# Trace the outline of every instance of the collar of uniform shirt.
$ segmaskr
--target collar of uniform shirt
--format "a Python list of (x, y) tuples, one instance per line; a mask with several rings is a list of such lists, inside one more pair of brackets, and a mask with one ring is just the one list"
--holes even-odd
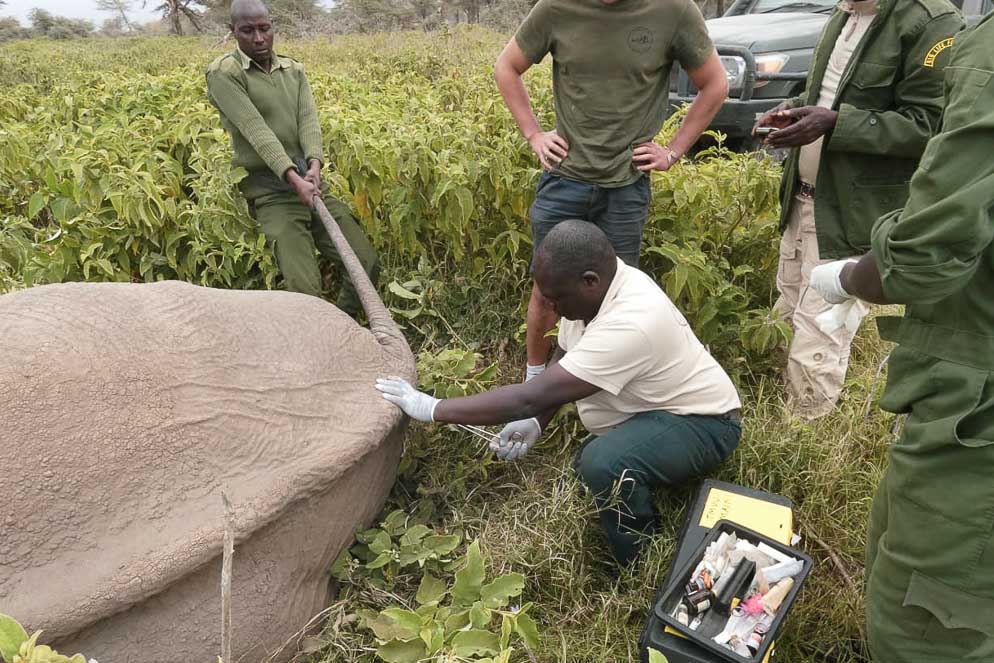
[(283, 58), (274, 52), (271, 57), (270, 72), (265, 72), (260, 65), (253, 60), (238, 48), (236, 46), (236, 52), (242, 66), (243, 70), (247, 70), (253, 65), (265, 73), (270, 73), (274, 70), (287, 67), (287, 64)]
[(880, 0), (842, 0), (839, 5), (839, 9), (846, 13), (858, 15), (867, 15), (879, 13)]

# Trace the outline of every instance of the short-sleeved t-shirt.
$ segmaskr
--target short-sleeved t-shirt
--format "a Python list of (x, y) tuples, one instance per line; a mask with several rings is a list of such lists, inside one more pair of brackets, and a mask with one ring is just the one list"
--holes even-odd
[(702, 65), (714, 50), (702, 14), (693, 0), (619, 0), (610, 6), (599, 0), (539, 0), (515, 35), (516, 44), (533, 64), (541, 61), (548, 52), (552, 54), (557, 131), (569, 142), (569, 156), (556, 168), (559, 175), (609, 187), (622, 187), (635, 181), (643, 174), (632, 163), (632, 146), (652, 140), (662, 127), (668, 105), (670, 73), (675, 60), (689, 71)]
[(558, 341), (565, 354), (558, 364), (572, 375), (603, 390), (577, 403), (581, 423), (591, 432), (600, 435), (641, 412), (661, 410), (680, 415), (720, 415), (740, 407), (741, 403), (735, 387), (726, 373), (696, 337), (686, 320), (656, 283), (645, 273), (619, 262), (616, 274), (596, 316), (586, 325), (581, 321), (561, 320)]

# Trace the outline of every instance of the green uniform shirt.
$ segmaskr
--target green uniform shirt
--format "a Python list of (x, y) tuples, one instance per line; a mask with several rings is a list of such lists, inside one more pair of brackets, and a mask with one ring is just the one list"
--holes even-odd
[(690, 71), (701, 66), (714, 49), (699, 9), (692, 0), (622, 0), (610, 6), (598, 0), (539, 0), (514, 36), (519, 47), (532, 63), (539, 63), (548, 52), (553, 56), (554, 94), (558, 133), (569, 141), (568, 157), (558, 166), (558, 175), (610, 187), (629, 185), (643, 175), (632, 163), (632, 146), (654, 139), (666, 116), (669, 92), (669, 78), (674, 60)]
[(994, 21), (990, 15), (970, 31), (957, 36), (952, 57), (945, 70), (945, 106), (940, 133), (929, 142), (913, 179), (907, 207), (880, 219), (873, 229), (872, 246), (886, 296), (892, 301), (908, 304), (904, 318), (885, 318), (880, 323), (882, 335), (914, 349), (950, 361), (994, 371), (994, 175)]
[[(928, 140), (938, 129), (942, 106), (943, 69), (949, 59), (951, 38), (964, 27), (963, 18), (948, 0), (880, 0), (879, 12), (851, 58), (840, 83), (833, 108), (839, 113), (836, 127), (824, 138), (815, 188), (815, 220), (820, 258), (835, 259), (864, 254), (869, 249), (871, 228), (878, 218), (906, 204), (909, 183)], [(837, 8), (827, 23), (815, 50), (804, 94), (790, 101), (790, 106), (816, 105), (830, 56), (849, 15)], [(785, 164), (781, 188), (781, 228), (786, 227), (798, 182), (798, 149), (794, 149)]]
[[(282, 183), (287, 170), (294, 167), (294, 159), (308, 161), (313, 158), (325, 162), (315, 103), (302, 65), (291, 58), (273, 55), (271, 69), (268, 73), (238, 49), (234, 53), (220, 57), (211, 63), (206, 74), (209, 100), (220, 112), (222, 124), (231, 136), (234, 154), (233, 166), (246, 168), (250, 174), (270, 170), (278, 179), (277, 184)], [(253, 191), (251, 187), (242, 189), (249, 198), (269, 190)]]

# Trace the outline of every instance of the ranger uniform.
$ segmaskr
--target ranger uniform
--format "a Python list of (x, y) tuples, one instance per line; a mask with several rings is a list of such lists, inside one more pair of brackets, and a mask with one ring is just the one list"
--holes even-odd
[[(868, 536), (866, 612), (870, 647), (874, 661), (892, 663), (994, 661), (994, 297), (994, 48), (994, 20), (989, 16), (970, 32), (957, 36), (951, 59), (945, 71), (945, 108), (940, 132), (928, 145), (913, 179), (906, 208), (881, 218), (872, 231), (872, 254), (884, 300), (908, 304), (904, 318), (880, 318), (880, 335), (899, 344), (890, 357), (888, 385), (880, 406), (889, 411), (909, 414), (901, 437), (889, 451), (889, 466), (873, 505)], [(849, 292), (864, 287), (849, 281)]]
[(781, 188), (783, 235), (777, 284), (781, 295), (776, 307), (792, 324), (795, 334), (789, 351), (786, 379), (792, 406), (812, 419), (833, 410), (845, 378), (853, 332), (844, 327), (831, 333), (822, 329), (815, 319), (830, 307), (815, 291), (806, 288), (811, 268), (826, 260), (861, 255), (868, 250), (871, 225), (884, 213), (902, 207), (907, 197), (908, 183), (928, 140), (938, 127), (942, 98), (942, 70), (948, 57), (949, 38), (963, 28), (963, 19), (948, 0), (843, 0), (827, 23), (815, 51), (804, 94), (788, 102), (790, 107), (819, 106), (839, 112), (834, 129), (814, 142), (792, 151), (786, 163)]
[[(338, 307), (352, 315), (358, 313), (360, 304), (332, 241), (317, 214), (303, 204), (285, 180), (286, 172), (294, 168), (303, 176), (311, 159), (325, 161), (315, 102), (302, 65), (293, 59), (273, 54), (270, 72), (266, 71), (238, 48), (234, 53), (220, 57), (210, 64), (206, 75), (209, 100), (220, 112), (222, 124), (230, 135), (234, 152), (232, 166), (245, 168), (249, 174), (238, 184), (254, 217), (273, 248), (288, 290), (321, 296), (322, 283), (314, 246), (340, 268), (344, 284), (337, 300)], [(329, 195), (325, 189), (323, 193), (326, 205), (372, 281), (376, 282), (378, 263), (375, 251), (346, 205)]]
[(872, 251), (855, 265), (845, 259), (814, 268), (810, 284), (832, 302), (843, 304), (851, 297), (908, 305), (903, 318), (879, 318), (880, 335), (899, 344), (890, 357), (887, 388), (879, 405), (887, 411), (908, 414), (901, 438), (889, 449), (889, 466), (873, 502), (867, 539), (866, 630), (874, 660), (889, 663), (994, 661), (994, 298), (994, 161), (991, 157), (994, 134), (994, 22), (989, 16), (970, 32), (959, 35), (945, 75), (945, 105), (940, 133), (928, 143), (912, 182), (907, 207), (882, 217), (872, 229)]

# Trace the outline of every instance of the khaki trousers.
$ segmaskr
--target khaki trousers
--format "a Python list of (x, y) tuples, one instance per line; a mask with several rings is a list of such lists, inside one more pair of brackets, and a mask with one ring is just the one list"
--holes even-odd
[(809, 288), (811, 270), (816, 266), (831, 261), (820, 259), (815, 228), (814, 199), (798, 195), (793, 202), (788, 223), (781, 241), (777, 285), (780, 296), (774, 308), (792, 325), (794, 336), (789, 348), (785, 376), (790, 408), (797, 414), (808, 419), (818, 418), (832, 411), (839, 397), (847, 370), (853, 334), (843, 327), (830, 333), (822, 330), (815, 318), (832, 307), (814, 290)]

